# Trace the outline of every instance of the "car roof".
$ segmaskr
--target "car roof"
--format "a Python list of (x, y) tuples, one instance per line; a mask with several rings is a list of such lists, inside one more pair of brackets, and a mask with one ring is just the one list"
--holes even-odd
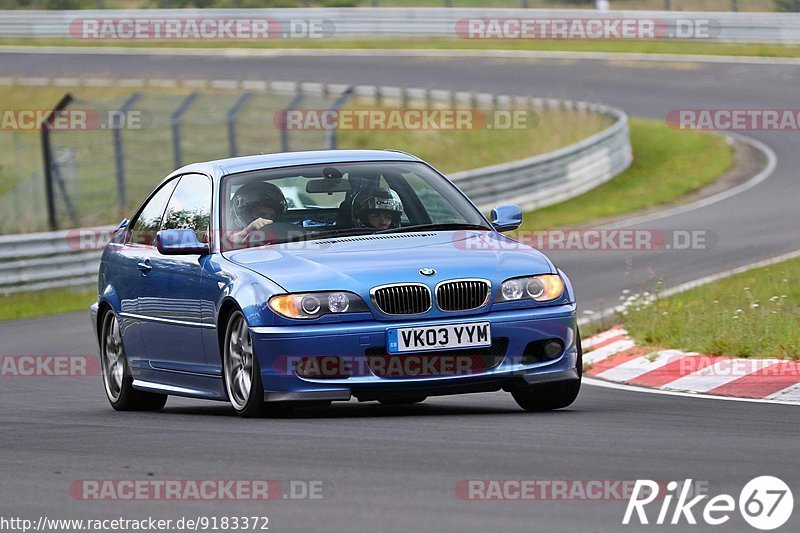
[(318, 150), (316, 151), (307, 151), (274, 153), (221, 159), (204, 162), (199, 162), (184, 166), (171, 173), (169, 177), (192, 172), (202, 173), (217, 178), (225, 175), (243, 172), (310, 164), (374, 161), (396, 161), (421, 162), (419, 158), (404, 152), (391, 150)]

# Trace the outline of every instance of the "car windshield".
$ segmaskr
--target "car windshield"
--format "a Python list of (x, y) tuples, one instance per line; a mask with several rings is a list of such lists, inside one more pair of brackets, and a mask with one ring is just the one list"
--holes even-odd
[(424, 164), (412, 162), (361, 162), (313, 165), (255, 171), (229, 175), (222, 180), (222, 251), (293, 241), (385, 232), (472, 229), (491, 229), (483, 217), (451, 183)]

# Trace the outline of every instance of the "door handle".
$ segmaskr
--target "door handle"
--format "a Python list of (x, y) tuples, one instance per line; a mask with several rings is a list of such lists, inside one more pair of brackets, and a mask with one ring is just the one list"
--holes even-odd
[(145, 260), (137, 263), (137, 268), (144, 274), (146, 274), (153, 269), (149, 259), (145, 259)]

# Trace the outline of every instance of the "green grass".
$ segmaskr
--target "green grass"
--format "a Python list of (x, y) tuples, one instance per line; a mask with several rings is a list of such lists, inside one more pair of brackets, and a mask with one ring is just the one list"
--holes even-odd
[(550, 228), (585, 225), (591, 221), (617, 216), (647, 208), (672, 203), (712, 182), (733, 165), (733, 149), (720, 134), (672, 129), (662, 122), (653, 120), (632, 119), (630, 124), (634, 161), (629, 169), (610, 181), (578, 197), (524, 214), (522, 230), (538, 230)]
[(88, 311), (89, 306), (97, 299), (96, 289), (80, 288), (75, 289), (57, 289), (0, 295), (0, 321), (37, 317), (69, 312), (82, 311)]
[(747, 357), (780, 357), (800, 360), (800, 258), (768, 267), (756, 269), (674, 296), (658, 299), (651, 304), (644, 304), (634, 295), (622, 317), (629, 332), (639, 343), (693, 351), (705, 354)]
[(423, 49), (512, 50), (592, 52), (665, 54), (777, 57), (794, 58), (800, 57), (800, 45), (725, 43), (689, 41), (579, 40), (510, 40), (492, 39), (488, 40), (449, 38), (375, 38), (368, 39), (278, 39), (258, 41), (215, 41), (211, 40), (159, 41), (84, 40), (60, 38), (40, 39), (0, 39), (0, 45), (33, 45), (67, 47), (72, 46), (114, 47), (201, 48), (242, 48), (265, 49), (285, 48), (304, 49)]
[[(409, 152), (429, 162), (443, 172), (448, 173), (473, 169), (520, 159), (548, 152), (577, 142), (610, 126), (612, 122), (608, 117), (594, 114), (555, 110), (533, 111), (534, 119), (529, 120), (530, 128), (519, 130), (478, 129), (461, 131), (451, 130), (339, 130), (339, 147), (356, 149), (363, 148), (392, 148)], [(355, 105), (347, 107), (361, 108), (370, 106)]]

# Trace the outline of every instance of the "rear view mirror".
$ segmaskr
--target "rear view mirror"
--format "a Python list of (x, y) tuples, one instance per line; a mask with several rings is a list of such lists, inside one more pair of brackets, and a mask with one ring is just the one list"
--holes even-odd
[(190, 255), (199, 254), (201, 255), (209, 253), (209, 245), (200, 241), (197, 236), (196, 232), (192, 229), (159, 230), (156, 235), (156, 245), (159, 252), (164, 255)]
[(312, 179), (307, 182), (306, 187), (306, 193), (326, 193), (347, 192), (351, 191), (349, 181), (324, 178), (321, 179)]

